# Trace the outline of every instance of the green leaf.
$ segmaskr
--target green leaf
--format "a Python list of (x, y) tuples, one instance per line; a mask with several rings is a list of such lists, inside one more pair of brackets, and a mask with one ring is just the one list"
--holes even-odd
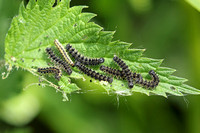
[[(70, 0), (62, 0), (55, 6), (53, 8), (54, 0), (38, 0), (37, 2), (34, 0), (30, 0), (25, 9), (23, 2), (21, 5), (18, 16), (13, 18), (11, 25), (5, 40), (5, 52), (6, 50), (5, 58), (7, 63), (10, 67), (13, 66), (19, 67), (31, 72), (34, 75), (38, 76), (36, 71), (38, 67), (47, 67), (50, 62), (45, 52), (45, 47), (54, 47), (54, 40), (57, 39), (65, 46), (68, 42), (82, 54), (89, 57), (104, 57), (105, 59), (104, 65), (118, 68), (113, 61), (113, 55), (116, 55), (123, 59), (133, 72), (139, 73), (146, 79), (150, 79), (148, 72), (150, 70), (155, 70), (161, 80), (159, 84), (154, 90), (148, 90), (137, 85), (131, 90), (128, 87), (127, 82), (123, 80), (119, 80), (115, 78), (112, 84), (105, 82), (100, 82), (93, 79), (93, 83), (85, 82), (92, 79), (83, 74), (80, 74), (77, 68), (72, 68), (74, 72), (70, 76), (64, 73), (60, 81), (58, 83), (55, 79), (47, 77), (43, 78), (45, 83), (46, 81), (49, 85), (54, 87), (58, 90), (62, 92), (64, 96), (69, 93), (76, 92), (82, 88), (86, 88), (85, 85), (92, 85), (96, 90), (96, 85), (109, 93), (116, 93), (120, 95), (131, 95), (135, 92), (139, 92), (148, 95), (152, 94), (167, 97), (168, 94), (179, 96), (183, 96), (185, 93), (192, 94), (200, 94), (200, 90), (194, 88), (186, 85), (184, 83), (187, 79), (176, 77), (170, 75), (176, 70), (165, 67), (159, 67), (163, 60), (141, 57), (145, 49), (130, 49), (130, 43), (118, 41), (112, 41), (114, 32), (108, 31), (103, 31), (103, 28), (96, 24), (89, 21), (97, 15), (90, 13), (83, 13), (82, 10), (87, 6), (76, 6), (69, 8)], [(99, 67), (93, 67), (91, 68), (101, 73), (104, 73), (99, 70)], [(81, 84), (80, 80), (88, 84)]]
[(187, 2), (193, 6), (193, 7), (199, 11), (200, 11), (200, 1), (198, 0), (186, 0), (186, 2)]

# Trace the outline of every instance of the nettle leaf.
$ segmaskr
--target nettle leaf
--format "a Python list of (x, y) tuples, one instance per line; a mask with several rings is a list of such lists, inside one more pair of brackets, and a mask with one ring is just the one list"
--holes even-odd
[[(112, 85), (106, 82), (100, 82), (93, 79), (92, 78), (92, 83), (86, 81), (91, 80), (85, 75), (80, 73), (77, 68), (73, 68), (73, 73), (69, 76), (65, 72), (58, 83), (54, 78), (46, 76), (43, 80), (56, 89), (63, 92), (63, 94), (75, 92), (83, 88), (89, 87), (95, 89), (97, 88), (106, 90), (109, 93), (115, 93), (119, 95), (130, 95), (134, 92), (140, 92), (148, 95), (153, 94), (167, 97), (167, 94), (182, 96), (186, 93), (191, 94), (200, 94), (200, 90), (194, 88), (183, 84), (187, 79), (176, 77), (170, 75), (176, 70), (164, 67), (159, 67), (162, 62), (162, 60), (141, 57), (145, 49), (129, 49), (131, 44), (129, 43), (118, 41), (112, 41), (114, 32), (110, 31), (103, 31), (103, 28), (92, 22), (88, 22), (97, 15), (90, 13), (81, 12), (87, 6), (79, 6), (69, 7), (70, 3), (70, 0), (66, 0), (58, 1), (57, 5), (53, 7), (54, 0), (31, 0), (25, 8), (23, 3), (22, 3), (19, 10), (19, 15), (13, 18), (11, 25), (5, 40), (5, 52), (6, 50), (5, 58), (8, 65), (12, 68), (13, 66), (22, 68), (32, 73), (37, 76), (39, 76), (36, 71), (38, 67), (45, 67), (49, 66), (50, 60), (45, 52), (46, 47), (54, 47), (54, 40), (57, 39), (65, 46), (68, 42), (81, 53), (86, 56), (95, 58), (100, 57), (104, 57), (105, 61), (103, 65), (109, 66), (117, 68), (116, 64), (113, 61), (113, 55), (116, 55), (123, 59), (133, 72), (140, 73), (145, 79), (151, 79), (148, 73), (149, 70), (153, 69), (158, 75), (160, 79), (159, 85), (154, 90), (148, 90), (139, 86), (135, 85), (132, 90), (129, 89), (126, 81), (114, 78)], [(98, 67), (90, 67), (93, 69), (101, 73)]]

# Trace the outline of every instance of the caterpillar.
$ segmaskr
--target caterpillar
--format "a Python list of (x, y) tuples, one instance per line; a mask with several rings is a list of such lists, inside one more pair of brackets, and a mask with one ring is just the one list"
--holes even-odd
[[(105, 72), (118, 78), (124, 79), (126, 75), (125, 72), (126, 71), (123, 71), (116, 69), (106, 66), (102, 65), (101, 67), (100, 65), (100, 70)], [(134, 79), (136, 83), (140, 83), (142, 78), (140, 74), (133, 73), (131, 72), (130, 76)]]
[(100, 66), (100, 70), (107, 73), (108, 74), (115, 76), (115, 77), (124, 79), (126, 77), (124, 77), (125, 75), (124, 71), (123, 71), (106, 66), (102, 65)]
[(73, 62), (67, 53), (65, 52), (64, 48), (60, 42), (56, 39), (54, 42), (59, 51), (62, 55), (66, 62), (72, 66), (73, 68), (74, 64)]
[(85, 65), (98, 65), (104, 62), (104, 58), (88, 58), (82, 55), (74, 48), (71, 48), (73, 47), (69, 44), (67, 44), (65, 48), (66, 48), (66, 52), (67, 50), (72, 56), (72, 57), (76, 58), (74, 59)]
[(113, 78), (105, 76), (105, 75), (100, 74), (97, 72), (96, 72), (93, 70), (89, 68), (88, 68), (82, 64), (78, 61), (76, 61), (75, 64), (75, 66), (85, 74), (91, 77), (97, 79), (95, 80), (103, 81), (101, 80), (106, 81), (108, 82), (111, 83), (113, 82)]
[(127, 69), (128, 67), (125, 63), (125, 62), (120, 59), (120, 58), (115, 55), (114, 55), (113, 59), (122, 69), (123, 70)]
[(72, 71), (72, 70), (68, 64), (68, 63), (65, 62), (55, 55), (51, 48), (46, 48), (46, 52), (49, 56), (49, 58), (50, 58), (56, 63), (60, 65), (64, 70), (64, 71), (70, 75), (71, 75)]
[(124, 71), (126, 78), (130, 77), (132, 73), (130, 69), (128, 67), (125, 62), (120, 59), (120, 58), (115, 55), (114, 55), (113, 59), (122, 69), (122, 71)]
[(152, 77), (152, 81), (151, 81), (153, 84), (153, 88), (157, 86), (158, 86), (158, 85), (160, 81), (158, 76), (155, 72), (154, 70), (150, 70), (149, 73)]
[(58, 80), (60, 80), (61, 76), (62, 76), (62, 72), (59, 68), (55, 67), (47, 67), (45, 68), (38, 68), (37, 72), (41, 73), (42, 74), (54, 73), (55, 74), (55, 78)]
[(151, 74), (152, 80), (151, 81), (143, 80), (142, 76), (139, 74), (134, 74), (136, 75), (132, 74), (135, 75), (132, 77), (137, 79), (136, 80), (135, 82), (143, 86), (143, 87), (150, 88), (156, 88), (154, 87), (158, 86), (159, 82), (159, 78), (157, 74), (156, 74), (154, 70), (150, 70), (149, 73), (150, 76)]
[(129, 88), (133, 88), (134, 84), (133, 83), (133, 77), (132, 79), (131, 75), (128, 77), (126, 77), (126, 73), (123, 71), (115, 69), (102, 65), (100, 68), (100, 70), (105, 72), (116, 77), (124, 79), (125, 77), (127, 79)]
[(120, 58), (115, 55), (114, 54), (113, 60), (121, 67), (123, 72), (124, 72), (125, 75), (124, 75), (128, 82), (128, 85), (130, 89), (133, 88), (134, 84), (133, 83), (133, 79), (131, 75), (132, 75), (132, 73), (130, 69), (128, 67), (125, 62), (120, 59)]

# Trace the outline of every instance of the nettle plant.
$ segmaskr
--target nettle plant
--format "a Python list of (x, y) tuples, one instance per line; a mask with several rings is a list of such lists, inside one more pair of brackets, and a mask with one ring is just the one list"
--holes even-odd
[[(172, 95), (181, 96), (185, 94), (200, 94), (200, 90), (194, 88), (185, 84), (186, 79), (170, 75), (176, 70), (165, 67), (160, 67), (163, 60), (147, 58), (142, 56), (144, 49), (130, 49), (130, 43), (118, 41), (112, 41), (114, 32), (112, 31), (103, 31), (103, 28), (93, 22), (89, 22), (96, 14), (83, 12), (81, 11), (88, 6), (78, 6), (70, 7), (70, 0), (65, 0), (57, 1), (57, 5), (53, 6), (56, 0), (30, 0), (26, 7), (22, 1), (19, 11), (19, 15), (13, 18), (11, 25), (5, 40), (5, 57), (8, 74), (2, 78), (6, 78), (13, 67), (24, 69), (41, 78), (43, 82), (37, 84), (45, 85), (53, 87), (58, 91), (62, 92), (64, 97), (67, 98), (66, 95), (73, 92), (78, 92), (85, 88), (89, 88), (99, 90), (103, 89), (109, 94), (116, 94), (125, 96), (130, 95), (135, 92), (139, 92), (148, 95), (152, 94), (167, 97), (168, 94)], [(53, 48), (57, 55), (59, 54), (54, 44), (54, 40), (58, 39), (64, 47), (69, 43), (82, 54), (88, 57), (97, 58), (103, 57), (105, 61), (102, 65), (108, 66), (114, 68), (119, 68), (113, 61), (114, 54), (122, 59), (129, 67), (131, 71), (141, 74), (144, 79), (151, 80), (151, 76), (147, 73), (151, 70), (154, 70), (158, 76), (160, 81), (157, 87), (153, 89), (147, 89), (141, 86), (136, 85), (130, 90), (126, 80), (114, 78), (112, 83), (98, 81), (89, 77), (82, 73), (75, 67), (72, 68), (72, 74), (68, 75), (67, 73), (63, 72), (59, 81), (52, 77), (45, 76), (41, 77), (37, 70), (40, 67), (48, 67), (53, 65), (45, 51), (47, 47)], [(106, 74), (99, 70), (100, 66), (88, 66), (97, 72), (104, 74)]]

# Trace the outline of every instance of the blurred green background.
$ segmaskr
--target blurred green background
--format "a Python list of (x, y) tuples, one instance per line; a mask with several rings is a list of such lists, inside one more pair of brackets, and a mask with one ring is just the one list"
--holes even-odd
[[(135, 93), (131, 96), (127, 97), (123, 97), (115, 95), (109, 96), (107, 94), (91, 92), (86, 92), (82, 94), (69, 94), (70, 102), (62, 102), (62, 94), (56, 93), (55, 89), (46, 87), (39, 87), (35, 84), (30, 83), (38, 83), (38, 78), (23, 70), (14, 69), (6, 80), (0, 80), (0, 132), (11, 133), (32, 133), (39, 132), (80, 133), (174, 133), (200, 133), (200, 96), (187, 95), (184, 97), (169, 96), (167, 99), (159, 96), (147, 96), (143, 94)], [(114, 40), (120, 40), (133, 43), (132, 48), (143, 48), (147, 49), (143, 56), (160, 59), (165, 59), (162, 66), (172, 67), (178, 70), (173, 75), (188, 78), (187, 84), (200, 89), (200, 58), (200, 13), (190, 5), (182, 0), (83, 0), (71, 0), (71, 6), (78, 5), (87, 5), (90, 7), (83, 11), (99, 14), (92, 20), (103, 27), (106, 30), (116, 30)], [(2, 61), (4, 54), (4, 41), (7, 30), (8, 31), (12, 18), (18, 14), (18, 10), (21, 0), (0, 0), (0, 58)], [(4, 68), (0, 67), (0, 73), (5, 72)], [(27, 87), (25, 91), (22, 90)], [(32, 86), (26, 87), (31, 84)]]

